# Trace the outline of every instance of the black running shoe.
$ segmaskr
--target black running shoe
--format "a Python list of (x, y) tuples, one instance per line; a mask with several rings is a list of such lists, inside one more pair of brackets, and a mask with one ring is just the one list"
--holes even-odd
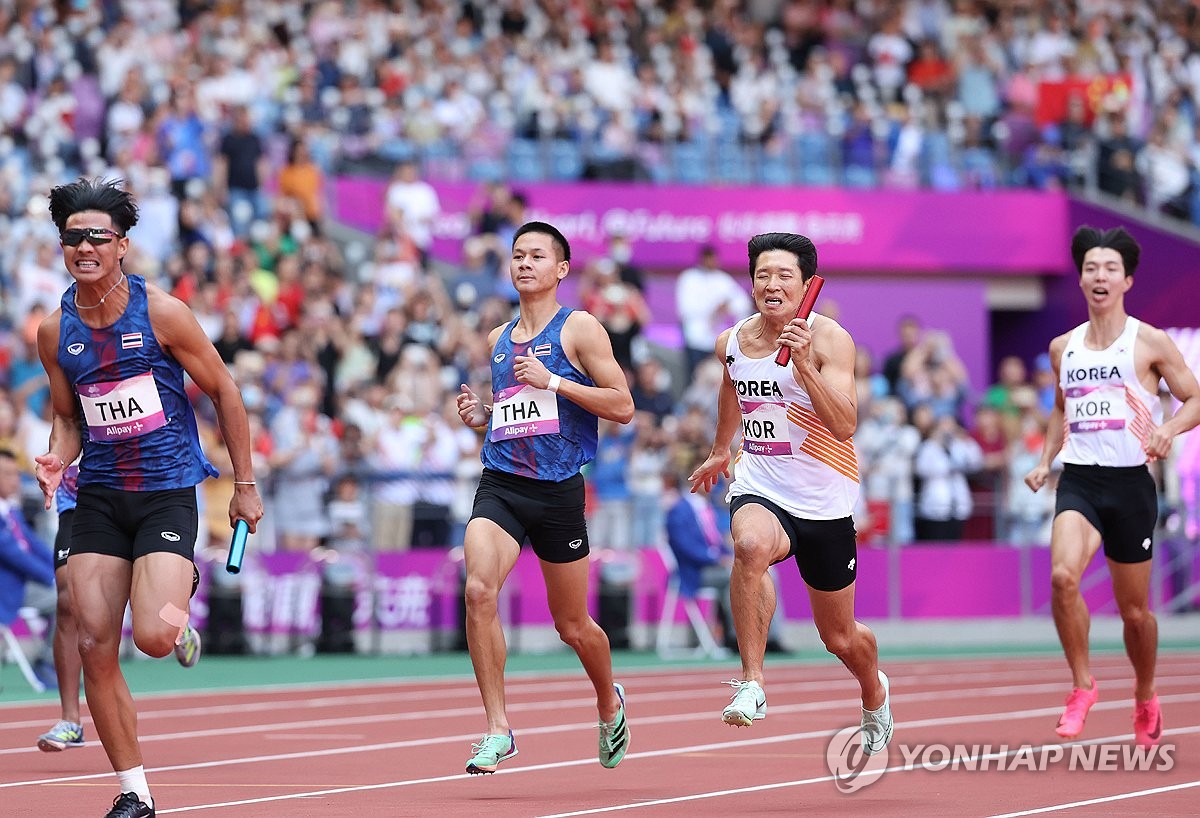
[(113, 808), (106, 814), (105, 818), (155, 818), (155, 809), (151, 806), (147, 806), (134, 792), (124, 792), (114, 799)]

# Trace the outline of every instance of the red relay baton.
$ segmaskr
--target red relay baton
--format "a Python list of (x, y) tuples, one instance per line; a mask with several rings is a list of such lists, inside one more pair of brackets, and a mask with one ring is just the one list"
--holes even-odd
[[(824, 279), (820, 276), (815, 274), (811, 277), (808, 288), (796, 313), (796, 318), (808, 319), (815, 304), (817, 298), (824, 283)], [(775, 357), (775, 363), (780, 366), (787, 366), (790, 362), (791, 348), (783, 345)]]

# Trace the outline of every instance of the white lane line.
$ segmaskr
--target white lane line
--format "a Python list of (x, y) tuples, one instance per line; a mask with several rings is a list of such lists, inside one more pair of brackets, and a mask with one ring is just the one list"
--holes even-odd
[(992, 816), (989, 818), (1018, 818), (1022, 816), (1026, 816), (1101, 804), (1188, 789), (1200, 786), (1200, 781), (1192, 781), (1184, 783), (1102, 797), (1080, 801), (1072, 802)]
[[(477, 716), (480, 711), (479, 704), (464, 707), (385, 713), (369, 713), (364, 715), (297, 720), (285, 722), (274, 721), (197, 730), (143, 734), (138, 740), (144, 743), (326, 728), (338, 728), (377, 723), (398, 723)], [(1063, 689), (1062, 682), (971, 688), (972, 699), (1019, 697), (1024, 698), (1059, 692)], [(822, 691), (836, 693), (842, 688), (854, 688), (853, 679), (819, 683), (801, 682), (771, 685), (772, 694)], [(855, 706), (857, 697), (785, 705), (772, 705), (772, 713), (802, 713)], [(695, 712), (639, 718), (640, 723), (674, 723), (712, 718), (711, 712)], [(690, 698), (690, 689), (678, 689), (636, 695), (635, 701), (645, 702), (677, 701)], [(892, 700), (901, 704), (945, 700), (947, 692), (937, 690), (915, 693), (897, 693)], [(18, 746), (0, 747), (0, 756), (38, 753), (37, 748), (20, 735)], [(595, 700), (589, 697), (554, 700), (557, 711), (574, 707), (586, 709), (594, 706)], [(541, 712), (545, 709), (545, 701), (508, 703), (507, 711), (511, 713)], [(1160, 689), (1178, 684), (1194, 689), (1195, 676), (1164, 676), (1157, 679)], [(1129, 706), (1124, 699), (1100, 702), (1095, 709), (1103, 710)], [(199, 708), (188, 715), (209, 715), (212, 708)], [(893, 677), (893, 688), (902, 688), (904, 677)], [(98, 741), (93, 739), (85, 746), (98, 746)], [(429, 739), (430, 744), (440, 743), (439, 738)], [(575, 729), (577, 725), (571, 724), (563, 729)], [(724, 704), (717, 698), (714, 707)], [(1059, 709), (1053, 708), (1048, 713), (1057, 713)], [(13, 785), (0, 783), (0, 788)], [(1162, 701), (1172, 701), (1168, 695)]]
[[(570, 818), (631, 810), (647, 807), (725, 797), (769, 790), (835, 781), (834, 775), (742, 788), (707, 792), (654, 800), (633, 802), (561, 813), (543, 815), (538, 818)], [(1021, 752), (1030, 752), (1036, 756), (1046, 749), (1054, 747), (1116, 743), (1132, 740), (1132, 733), (1102, 737), (1081, 742), (1070, 742), (1063, 744), (1049, 744), (1033, 747), (1031, 751), (1025, 751), (1020, 747), (1001, 752), (992, 752), (983, 756), (989, 759), (1005, 758)], [(1072, 807), (1159, 793), (1198, 786), (1200, 782), (1190, 782), (1137, 792), (1089, 800), (1061, 806)], [(926, 769), (920, 764), (903, 764), (885, 768), (882, 773), (895, 773)], [(1011, 813), (990, 818), (1011, 818), (1056, 810), (1060, 807), (1048, 807), (1028, 811)], [(1164, 731), (1164, 734), (1178, 735), (1200, 732), (1200, 725), (1196, 725)]]
[[(374, 752), (470, 741), (478, 738), (478, 731), (467, 734), (297, 752), (195, 762), (151, 768), (147, 772), (179, 771), (344, 755), (365, 752)], [(743, 740), (631, 753), (627, 758), (646, 758), (693, 753), (711, 749), (725, 749), (813, 739), (828, 739), (834, 731), (826, 729)], [(982, 714), (955, 715), (900, 722), (896, 724), (897, 730), (916, 728), (1046, 717), (1058, 714), (1062, 708), (1053, 707)], [(100, 773), (0, 783), (0, 789), (63, 783), (109, 778), (111, 773)], [(496, 774), (514, 774), (594, 763), (594, 758), (501, 770)], [(594, 725), (590, 723), (539, 727), (520, 730), (520, 735), (540, 735), (587, 729)], [(642, 724), (675, 723), (699, 718), (712, 719), (713, 713), (702, 713), (643, 718), (638, 721)], [(362, 785), (368, 789), (384, 786), (393, 787), (461, 778), (463, 774), (435, 778), (407, 780), (379, 785)], [(1188, 694), (1160, 695), (1160, 702), (1200, 701), (1200, 693)], [(1099, 702), (1092, 710), (1114, 709), (1127, 705), (1122, 702)], [(812, 708), (814, 703), (776, 708), (773, 712), (789, 712), (800, 707)], [(1181, 728), (1167, 733), (1190, 731)], [(357, 791), (358, 787), (349, 787), (346, 791)]]

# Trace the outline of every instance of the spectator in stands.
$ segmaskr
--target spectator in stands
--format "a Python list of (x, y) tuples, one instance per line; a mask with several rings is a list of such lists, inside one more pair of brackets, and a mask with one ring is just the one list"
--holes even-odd
[(632, 546), (632, 526), (631, 522), (632, 494), (629, 484), (630, 467), (637, 434), (635, 426), (601, 420), (596, 455), (586, 476), (597, 503), (589, 510), (588, 525), (589, 537), (593, 547), (626, 550)]
[(324, 178), (322, 170), (313, 159), (309, 146), (303, 138), (292, 136), (289, 146), (286, 164), (280, 169), (277, 182), (279, 196), (296, 200), (314, 232), (319, 235), (321, 231), (324, 214)]
[(1002, 358), (997, 368), (997, 381), (986, 389), (981, 400), (981, 404), (1002, 413), (1016, 416), (1018, 409), (1013, 402), (1013, 395), (1017, 390), (1028, 386), (1025, 362), (1018, 356), (1010, 355)]
[(619, 279), (633, 287), (641, 293), (645, 288), (645, 272), (633, 261), (633, 247), (629, 239), (623, 233), (615, 232), (609, 236), (608, 245), (608, 256), (616, 265)]
[(664, 477), (669, 473), (670, 463), (669, 437), (652, 414), (636, 409), (634, 419), (635, 437), (629, 460), (629, 472), (627, 480), (630, 492), (631, 520), (630, 540), (635, 548), (652, 547), (662, 542), (664, 510)]
[(895, 544), (907, 544), (914, 540), (913, 490), (914, 486), (913, 462), (922, 438), (917, 429), (906, 422), (904, 405), (895, 397), (886, 397), (874, 402), (871, 414), (862, 421), (855, 435), (856, 448), (862, 457), (863, 495), (866, 500), (885, 503), (888, 510), (888, 542)]
[(420, 168), (416, 161), (407, 158), (398, 164), (386, 192), (387, 221), (394, 231), (411, 237), (419, 251), (421, 267), (427, 266), (433, 235), (433, 224), (441, 209), (440, 201), (434, 188), (426, 181), (420, 178)]
[(916, 539), (920, 541), (955, 541), (961, 539), (965, 523), (971, 515), (974, 506), (966, 477), (979, 469), (982, 463), (982, 454), (977, 443), (964, 431), (954, 415), (942, 415), (935, 422), (930, 432), (917, 449), (914, 468), (918, 483), (915, 526)]
[(330, 419), (319, 412), (319, 390), (314, 382), (293, 387), (286, 395), (286, 403), (271, 423), (270, 431), (274, 446), (271, 460), (273, 487), (271, 504), (281, 550), (305, 552), (311, 550), (330, 532), (324, 502), (331, 478), (337, 466), (337, 442), (332, 432)]
[(898, 394), (910, 411), (918, 404), (928, 405), (936, 418), (948, 416), (960, 419), (961, 408), (968, 392), (968, 381), (966, 369), (956, 353), (950, 336), (945, 331), (936, 330), (926, 333), (922, 340), (905, 356), (901, 369), (901, 376), (898, 386)]
[(735, 317), (749, 312), (752, 303), (746, 291), (734, 277), (720, 268), (715, 247), (706, 244), (700, 251), (698, 264), (683, 271), (676, 280), (675, 291), (676, 312), (681, 320), (686, 359), (686, 381), (690, 379), (699, 362), (712, 356), (712, 339), (734, 323)]
[(1136, 159), (1141, 149), (1141, 143), (1129, 135), (1126, 115), (1122, 112), (1114, 112), (1107, 117), (1107, 135), (1099, 140), (1097, 155), (1097, 186), (1101, 191), (1133, 203), (1142, 202), (1141, 183)]
[(582, 308), (597, 318), (608, 333), (616, 360), (626, 372), (634, 371), (634, 347), (639, 340), (643, 327), (650, 323), (651, 315), (642, 295), (635, 287), (619, 278), (616, 264), (611, 258), (598, 258), (587, 265), (581, 287), (580, 297)]
[(636, 366), (633, 382), (631, 386), (631, 392), (636, 410), (649, 413), (654, 419), (655, 424), (661, 423), (663, 419), (672, 414), (676, 405), (672, 394), (670, 373), (664, 368), (659, 360), (652, 356), (648, 356)]
[(904, 360), (916, 346), (921, 338), (922, 325), (919, 318), (910, 314), (905, 314), (900, 317), (897, 323), (898, 346), (886, 357), (882, 369), (882, 373), (888, 385), (888, 394), (897, 395), (901, 376), (901, 370)]
[(214, 164), (214, 184), (222, 196), (229, 213), (235, 236), (244, 237), (251, 222), (262, 217), (267, 212), (262, 197), (262, 184), (268, 173), (264, 143), (253, 128), (250, 111), (244, 107), (237, 107), (233, 113), (231, 129), (222, 136)]
[(1034, 493), (1025, 490), (1024, 478), (1038, 463), (1044, 443), (1047, 415), (1042, 414), (1032, 402), (1032, 392), (1024, 392), (1027, 397), (1020, 397), (1022, 404), (1015, 437), (1010, 443), (1006, 459), (1006, 488), (1003, 508), (1005, 522), (1001, 541), (1024, 546), (1031, 545), (1048, 546), (1050, 541), (1050, 528), (1054, 514), (1053, 492)]

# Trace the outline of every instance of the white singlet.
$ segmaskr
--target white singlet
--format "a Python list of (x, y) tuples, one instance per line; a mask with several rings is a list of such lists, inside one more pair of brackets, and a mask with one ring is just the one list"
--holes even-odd
[(749, 494), (767, 498), (798, 518), (818, 520), (840, 519), (851, 515), (859, 494), (859, 475), (853, 442), (837, 440), (813, 410), (809, 394), (797, 383), (792, 366), (781, 367), (774, 362), (775, 351), (763, 358), (749, 358), (741, 351), (737, 335), (747, 319), (743, 319), (730, 332), (726, 349), (726, 364), (738, 396), (742, 416), (743, 442), (733, 470), (734, 478), (729, 490), (729, 498)]
[(1086, 323), (1074, 329), (1069, 338), (1060, 363), (1060, 384), (1065, 400), (1063, 463), (1117, 467), (1139, 466), (1146, 463), (1145, 442), (1152, 428), (1162, 422), (1162, 407), (1157, 397), (1146, 390), (1138, 380), (1135, 367), (1135, 349), (1140, 321), (1130, 316), (1120, 336), (1105, 350), (1091, 350), (1085, 345)]

